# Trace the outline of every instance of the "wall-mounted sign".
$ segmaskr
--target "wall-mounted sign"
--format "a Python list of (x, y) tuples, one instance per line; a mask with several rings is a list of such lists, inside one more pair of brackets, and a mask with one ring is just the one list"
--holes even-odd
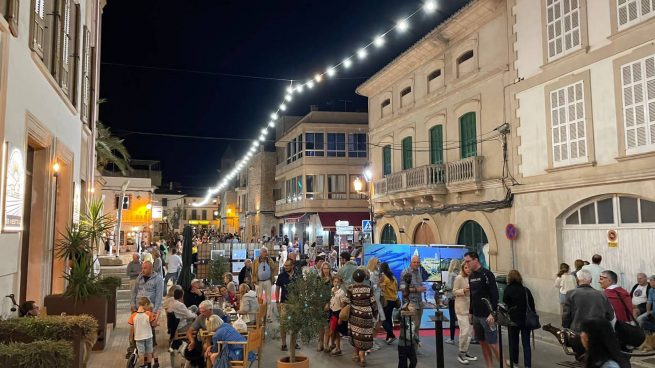
[(23, 207), (25, 191), (25, 166), (22, 153), (19, 149), (7, 143), (6, 148), (6, 156), (4, 177), (3, 216), (3, 231), (10, 232), (22, 231), (23, 215)]
[(618, 233), (615, 229), (611, 229), (607, 231), (607, 233), (608, 247), (613, 248), (619, 247), (618, 246)]
[(152, 219), (162, 219), (163, 217), (163, 207), (161, 206), (153, 206), (152, 209)]
[(72, 219), (74, 224), (79, 224), (80, 220), (81, 206), (81, 188), (80, 184), (76, 183), (74, 183), (74, 188), (73, 209), (73, 219)]

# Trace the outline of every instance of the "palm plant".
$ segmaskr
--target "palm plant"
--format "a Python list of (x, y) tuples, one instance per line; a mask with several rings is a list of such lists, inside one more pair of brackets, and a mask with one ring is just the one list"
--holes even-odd
[(124, 176), (133, 169), (129, 166), (130, 155), (123, 143), (125, 141), (116, 137), (111, 134), (110, 128), (105, 125), (101, 122), (97, 120), (96, 127), (97, 134), (96, 139), (96, 143), (97, 167), (99, 170), (105, 167), (109, 164), (114, 164)]
[(80, 225), (80, 230), (88, 240), (89, 244), (90, 250), (96, 254), (101, 244), (104, 244), (108, 233), (115, 227), (116, 223), (115, 219), (108, 213), (104, 213), (102, 198), (94, 198), (89, 201), (87, 207), (86, 212), (81, 216)]

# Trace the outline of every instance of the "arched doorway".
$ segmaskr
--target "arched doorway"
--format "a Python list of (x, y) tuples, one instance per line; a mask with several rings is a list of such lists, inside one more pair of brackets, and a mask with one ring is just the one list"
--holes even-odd
[(391, 224), (386, 224), (383, 228), (380, 243), (385, 244), (397, 244), (397, 239), (396, 234)]
[(416, 228), (414, 232), (413, 241), (414, 244), (433, 244), (437, 242), (434, 235), (427, 223), (424, 221), (419, 223)]
[(461, 245), (466, 245), (470, 251), (474, 251), (479, 255), (480, 263), (486, 268), (488, 268), (488, 239), (482, 227), (476, 222), (470, 219), (463, 224), (459, 231), (457, 243)]

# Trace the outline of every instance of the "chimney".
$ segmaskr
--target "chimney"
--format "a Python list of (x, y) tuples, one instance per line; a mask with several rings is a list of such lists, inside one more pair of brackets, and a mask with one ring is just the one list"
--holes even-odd
[(319, 109), (318, 105), (310, 105), (310, 112), (313, 111), (319, 111)]

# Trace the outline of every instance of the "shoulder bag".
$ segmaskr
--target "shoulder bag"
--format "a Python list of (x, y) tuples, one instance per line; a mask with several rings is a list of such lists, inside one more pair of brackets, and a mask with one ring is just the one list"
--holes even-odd
[[(630, 323), (616, 320), (614, 327), (618, 340), (623, 344), (633, 347), (637, 347), (644, 343), (646, 337), (643, 329), (637, 325), (634, 325)], [(614, 290), (618, 298), (625, 309), (627, 313), (629, 319), (634, 321), (634, 317), (629, 309), (621, 297), (618, 291)]]
[(526, 309), (526, 320), (525, 325), (528, 330), (535, 330), (540, 328), (541, 326), (538, 314), (530, 307), (528, 294), (529, 290), (528, 288), (523, 288), (525, 289)]

